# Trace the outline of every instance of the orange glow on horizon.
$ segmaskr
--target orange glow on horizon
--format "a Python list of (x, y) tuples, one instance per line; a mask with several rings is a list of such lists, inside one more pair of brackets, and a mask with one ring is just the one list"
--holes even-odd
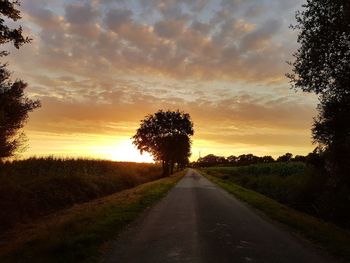
[[(18, 157), (21, 158), (27, 158), (33, 156), (41, 157), (48, 156), (68, 158), (84, 158), (101, 159), (117, 161), (134, 162), (139, 162), (154, 163), (152, 156), (148, 153), (141, 154), (132, 143), (130, 136), (119, 136), (92, 134), (61, 134), (41, 132), (36, 132), (28, 131), (27, 133), (29, 140), (29, 149)], [(192, 147), (190, 161), (196, 161), (199, 156), (203, 157), (209, 154), (213, 154), (227, 157), (231, 155), (238, 156), (242, 154), (252, 153), (259, 156), (270, 155), (275, 158), (289, 151), (295, 154), (307, 154), (310, 150), (311, 146), (307, 145), (302, 148), (289, 146), (287, 150), (284, 145), (276, 146), (253, 145), (254, 147), (236, 142), (230, 144), (224, 143), (216, 143), (214, 144), (209, 141), (198, 138), (194, 138)]]
[[(190, 114), (194, 124), (194, 131), (191, 162), (210, 154), (221, 156), (240, 155), (249, 153), (260, 156), (269, 155), (275, 158), (288, 152), (305, 155), (314, 149), (310, 131), (319, 101), (315, 94), (300, 92), (290, 89), (289, 79), (284, 76), (293, 69), (285, 61), (291, 61), (297, 45), (297, 33), (287, 27), (296, 22), (294, 13), (300, 6), (300, 1), (288, 1), (288, 8), (276, 1), (257, 15), (249, 1), (197, 1), (169, 1), (167, 8), (187, 15), (179, 15), (174, 21), (173, 12), (164, 12), (164, 7), (157, 1), (65, 1), (23, 1), (19, 25), (23, 25), (24, 34), (34, 40), (17, 50), (12, 44), (4, 46), (11, 53), (6, 57), (13, 80), (22, 79), (27, 83), (26, 96), (41, 101), (42, 107), (30, 113), (24, 131), (28, 139), (28, 149), (17, 158), (52, 156), (59, 158), (89, 158), (119, 161), (144, 162), (153, 162), (153, 158), (147, 153), (141, 155), (133, 145), (131, 139), (143, 118), (159, 110), (180, 110)], [(125, 10), (126, 15), (115, 19), (112, 10)], [(187, 12), (194, 9), (201, 12)], [(214, 17), (216, 22), (209, 23)], [(142, 15), (150, 12), (149, 16)]]
[(100, 155), (105, 156), (110, 156), (110, 158), (106, 157), (114, 161), (122, 161), (143, 162), (150, 163), (154, 162), (152, 157), (151, 155), (147, 153), (143, 153), (142, 156), (140, 153), (131, 142), (130, 140), (124, 140), (126, 141), (121, 141), (112, 147), (111, 149), (108, 148)]
[(68, 158), (82, 158), (103, 159), (115, 161), (154, 163), (154, 161), (151, 155), (147, 153), (140, 154), (140, 153), (133, 144), (129, 136), (122, 136), (98, 135), (79, 134), (75, 135), (59, 135), (50, 133), (38, 132), (29, 132), (27, 134), (30, 140), (29, 149), (18, 157), (23, 158), (27, 158), (34, 155), (38, 157), (50, 156)]

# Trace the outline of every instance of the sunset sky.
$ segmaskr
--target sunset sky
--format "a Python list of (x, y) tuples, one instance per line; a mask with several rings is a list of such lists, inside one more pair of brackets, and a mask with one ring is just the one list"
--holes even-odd
[(42, 107), (31, 114), (25, 129), (28, 139), (29, 148), (22, 156), (45, 155), (94, 157), (117, 160), (150, 161), (150, 156), (141, 156), (133, 147), (130, 140), (143, 117), (160, 109), (181, 110), (190, 113), (194, 123), (195, 133), (193, 139), (192, 160), (210, 153), (227, 156), (248, 153), (277, 156), (289, 152), (296, 154), (305, 154), (313, 150), (310, 130), (317, 102), (314, 96), (292, 90), (284, 74), (292, 70), (286, 63), (297, 48), (297, 32), (293, 32), (288, 26), (294, 22), (295, 11), (300, 8), (303, 1), (297, 0), (95, 0), (88, 1), (47, 0), (22, 0), (22, 24), (25, 31), (34, 40), (17, 51), (11, 48), (11, 55), (7, 57), (15, 76), (29, 82), (28, 95), (41, 99)]

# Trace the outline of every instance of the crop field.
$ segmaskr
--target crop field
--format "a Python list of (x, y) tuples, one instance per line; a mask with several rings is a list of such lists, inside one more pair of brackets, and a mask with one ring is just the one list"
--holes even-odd
[(111, 243), (124, 228), (131, 222), (138, 218), (144, 210), (150, 207), (165, 196), (168, 191), (183, 177), (186, 171), (181, 171), (175, 175), (139, 185), (130, 189), (125, 190), (81, 204), (77, 204), (67, 209), (63, 209), (34, 222), (26, 224), (21, 224), (15, 227), (0, 239), (0, 262), (5, 263), (20, 262), (47, 263), (100, 262), (102, 256)]
[(99, 160), (77, 159), (37, 158), (32, 158), (27, 160), (2, 163), (0, 167), (0, 231), (2, 232), (7, 230), (19, 223), (27, 223), (62, 209), (68, 208), (76, 204), (82, 203), (127, 189), (158, 179), (162, 177), (162, 168), (155, 164), (115, 162)]
[(260, 164), (237, 167), (215, 167), (203, 168), (204, 171), (210, 175), (231, 181), (246, 188), (259, 192), (278, 201), (289, 205), (295, 208), (317, 215), (317, 211), (315, 211), (311, 200), (313, 200), (314, 189), (319, 188), (322, 183), (322, 180), (316, 180), (314, 175), (304, 163), (300, 162), (282, 162), (280, 163), (276, 163)]

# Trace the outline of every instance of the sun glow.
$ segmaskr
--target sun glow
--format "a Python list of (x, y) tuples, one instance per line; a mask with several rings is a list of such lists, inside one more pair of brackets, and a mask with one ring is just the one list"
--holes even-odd
[(89, 158), (113, 160), (114, 161), (143, 162), (147, 162), (149, 163), (154, 162), (152, 157), (150, 154), (146, 153), (141, 154), (132, 143), (130, 136), (91, 135), (84, 134), (68, 135), (62, 135), (39, 132), (27, 132), (30, 142), (30, 149), (19, 157), (23, 158), (32, 156), (35, 153), (41, 153), (36, 157), (39, 157), (51, 155), (57, 157)]
[(114, 160), (115, 161), (124, 161), (143, 162), (153, 162), (153, 159), (151, 155), (147, 153), (143, 153), (142, 156), (140, 153), (135, 147), (130, 140), (126, 140), (118, 143), (117, 143), (114, 148), (113, 146), (110, 152), (108, 151), (105, 153), (110, 155), (110, 159)]

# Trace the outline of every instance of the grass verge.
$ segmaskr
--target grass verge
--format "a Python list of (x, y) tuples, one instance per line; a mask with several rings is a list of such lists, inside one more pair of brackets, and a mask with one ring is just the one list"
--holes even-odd
[(64, 209), (68, 209), (74, 205), (83, 203), (128, 189), (147, 182), (153, 181), (162, 177), (162, 170), (161, 166), (156, 164), (136, 163), (116, 162), (104, 160), (82, 159), (66, 159), (49, 157), (45, 158), (32, 158), (10, 162), (0, 163), (0, 233), (7, 231), (19, 224), (24, 224)]
[(173, 176), (148, 183), (109, 196), (86, 203), (78, 205), (44, 219), (40, 222), (34, 225), (23, 225), (16, 228), (6, 237), (2, 237), (4, 241), (0, 243), (0, 262), (32, 262), (39, 263), (43, 262), (47, 263), (66, 262), (96, 262), (100, 256), (102, 245), (111, 240), (129, 223), (136, 219), (144, 210), (162, 198), (182, 177), (185, 173), (185, 170)]
[(261, 211), (269, 217), (290, 227), (299, 234), (310, 240), (324, 250), (343, 260), (350, 261), (350, 233), (347, 231), (338, 227), (333, 224), (327, 223), (309, 215), (300, 212), (281, 204), (274, 200), (256, 192), (240, 186), (231, 181), (219, 178), (209, 175), (202, 171), (201, 174), (236, 197)]

